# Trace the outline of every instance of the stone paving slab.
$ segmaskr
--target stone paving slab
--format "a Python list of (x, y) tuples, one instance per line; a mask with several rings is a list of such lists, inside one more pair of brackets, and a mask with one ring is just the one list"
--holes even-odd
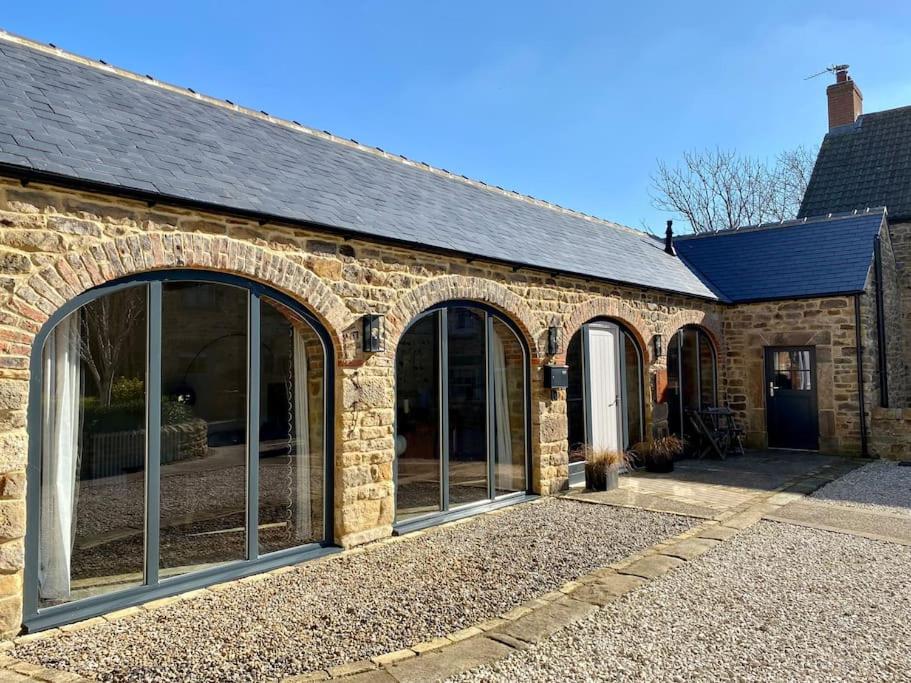
[(876, 540), (881, 540), (911, 546), (911, 518), (904, 516), (840, 505), (810, 501), (790, 503), (771, 513), (765, 515), (765, 519), (823, 530), (855, 535)]
[(668, 572), (684, 563), (684, 561), (678, 558), (661, 555), (651, 555), (643, 558), (618, 572), (624, 574), (629, 574), (647, 579), (654, 579), (664, 575)]
[[(541, 608), (522, 618), (498, 628), (493, 633), (503, 633), (529, 643), (535, 643), (548, 637), (565, 626), (586, 616), (597, 609), (594, 605), (574, 599), (561, 599)], [(579, 590), (583, 592), (593, 586), (586, 586)]]
[(487, 637), (476, 637), (453, 645), (442, 650), (424, 655), (384, 669), (394, 680), (403, 683), (427, 683), (431, 681), (438, 681), (507, 656), (514, 649), (510, 646)]
[(646, 493), (627, 488), (621, 488), (610, 491), (596, 492), (584, 492), (580, 490), (575, 490), (568, 493), (566, 497), (588, 502), (635, 508), (681, 515), (704, 519), (711, 519), (717, 514), (717, 510), (709, 506), (700, 505), (669, 498), (665, 496)]
[(721, 541), (703, 538), (701, 539), (690, 539), (684, 540), (670, 546), (662, 551), (662, 554), (689, 561), (707, 552), (717, 545)]

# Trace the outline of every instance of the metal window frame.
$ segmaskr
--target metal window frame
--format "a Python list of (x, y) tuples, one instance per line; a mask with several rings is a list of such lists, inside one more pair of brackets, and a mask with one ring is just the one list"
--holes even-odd
[[(212, 271), (176, 269), (142, 274), (116, 280), (84, 292), (65, 304), (48, 319), (35, 337), (31, 351), (28, 412), (29, 442), (27, 473), (27, 525), (25, 541), (25, 564), (23, 588), (23, 625), (29, 632), (84, 619), (128, 606), (318, 557), (339, 552), (332, 542), (334, 525), (334, 436), (335, 352), (329, 332), (300, 302), (265, 285), (236, 276)], [(64, 318), (94, 300), (126, 289), (144, 285), (147, 293), (146, 426), (144, 576), (141, 585), (48, 607), (40, 607), (38, 591), (42, 435), (40, 427), (43, 396), (43, 350), (48, 336)], [(161, 376), (163, 284), (175, 282), (201, 282), (234, 286), (245, 290), (247, 299), (247, 415), (246, 492), (247, 496), (245, 558), (226, 562), (218, 566), (163, 579), (159, 577)], [(308, 324), (320, 340), (323, 351), (323, 541), (261, 554), (258, 547), (258, 441), (260, 392), (256, 388), (260, 380), (260, 304), (263, 296), (286, 306)]]
[[(429, 316), (436, 316), (438, 320), (437, 358), (438, 376), (438, 405), (440, 506), (438, 510), (394, 521), (393, 527), (396, 534), (401, 534), (493, 509), (532, 497), (530, 387), (530, 355), (524, 338), (515, 323), (491, 306), (471, 300), (450, 300), (431, 307), (414, 318), (403, 331), (400, 340), (417, 323)], [(485, 358), (485, 425), (487, 477), (487, 498), (454, 506), (450, 505), (449, 486), (449, 453), (448, 320), (449, 312), (460, 307), (482, 311), (484, 315), (483, 321)], [(523, 391), (525, 490), (496, 496), (493, 414), (494, 408), (491, 398), (492, 364), (491, 344), (494, 319), (504, 323), (517, 339), (523, 354)], [(398, 481), (399, 477), (398, 456), (396, 456), (393, 472), (397, 515)], [(398, 380), (396, 363), (396, 421), (398, 409), (397, 390)]]
[(692, 331), (696, 333), (696, 360), (698, 405), (700, 410), (704, 409), (702, 398), (702, 374), (701, 351), (703, 340), (711, 351), (712, 365), (712, 396), (716, 406), (718, 401), (718, 372), (717, 353), (714, 344), (704, 329), (697, 325), (686, 325), (676, 330), (669, 343), (668, 350), (673, 343), (676, 347), (677, 359), (677, 383), (681, 437), (686, 431), (685, 411), (683, 397), (684, 376), (683, 371), (683, 332)]

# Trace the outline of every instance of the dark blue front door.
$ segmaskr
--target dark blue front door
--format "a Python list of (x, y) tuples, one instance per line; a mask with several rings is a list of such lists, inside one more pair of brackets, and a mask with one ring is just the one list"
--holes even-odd
[(815, 450), (819, 448), (816, 364), (815, 347), (767, 347), (765, 351), (765, 383), (768, 441), (770, 447), (796, 449)]

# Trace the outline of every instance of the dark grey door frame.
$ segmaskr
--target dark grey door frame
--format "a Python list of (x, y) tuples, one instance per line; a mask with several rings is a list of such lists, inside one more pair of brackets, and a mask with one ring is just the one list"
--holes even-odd
[[(530, 378), (529, 352), (523, 336), (515, 324), (492, 307), (483, 303), (470, 300), (452, 300), (432, 307), (414, 318), (403, 331), (402, 337), (419, 321), (431, 315), (437, 316), (439, 328), (437, 351), (438, 361), (439, 446), (440, 450), (439, 464), (440, 496), (441, 510), (394, 522), (395, 529), (401, 533), (443, 522), (456, 516), (463, 516), (466, 511), (480, 511), (504, 501), (526, 497), (532, 493), (531, 453)], [(471, 308), (484, 312), (485, 388), (487, 408), (485, 414), (485, 429), (487, 449), (488, 499), (451, 507), (449, 497), (449, 465), (448, 354), (448, 312), (455, 308)], [(493, 412), (495, 408), (491, 398), (492, 356), (489, 348), (492, 342), (494, 318), (503, 323), (516, 335), (523, 353), (523, 377), (524, 381), (523, 404), (525, 454), (524, 452), (526, 490), (497, 496), (495, 478)], [(393, 469), (396, 500), (398, 489), (398, 457), (396, 457)]]
[[(135, 604), (286, 565), (338, 551), (332, 545), (334, 526), (333, 485), (334, 469), (334, 350), (329, 332), (299, 302), (269, 287), (235, 276), (211, 271), (173, 270), (148, 273), (121, 279), (89, 290), (68, 302), (49, 318), (35, 337), (31, 353), (28, 413), (29, 447), (27, 470), (27, 520), (23, 593), (23, 621), (28, 632), (84, 619)], [(144, 585), (40, 609), (38, 591), (42, 438), (41, 423), (43, 375), (42, 354), (45, 342), (58, 323), (75, 310), (103, 296), (135, 286), (146, 286), (147, 295), (146, 432)], [(248, 326), (247, 483), (247, 558), (216, 567), (167, 579), (159, 579), (158, 567), (160, 519), (160, 436), (162, 285), (169, 282), (205, 282), (237, 286), (247, 291)], [(259, 303), (263, 295), (285, 305), (308, 323), (321, 340), (324, 356), (324, 491), (324, 541), (259, 556), (257, 537), (259, 390), (251, 390), (259, 381), (260, 348), (251, 346), (260, 337)]]

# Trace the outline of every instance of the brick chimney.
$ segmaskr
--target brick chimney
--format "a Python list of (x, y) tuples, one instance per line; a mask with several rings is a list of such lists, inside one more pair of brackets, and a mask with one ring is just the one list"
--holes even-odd
[(854, 123), (858, 116), (862, 114), (862, 94), (848, 74), (848, 65), (839, 65), (834, 67), (837, 82), (827, 87), (829, 129)]

